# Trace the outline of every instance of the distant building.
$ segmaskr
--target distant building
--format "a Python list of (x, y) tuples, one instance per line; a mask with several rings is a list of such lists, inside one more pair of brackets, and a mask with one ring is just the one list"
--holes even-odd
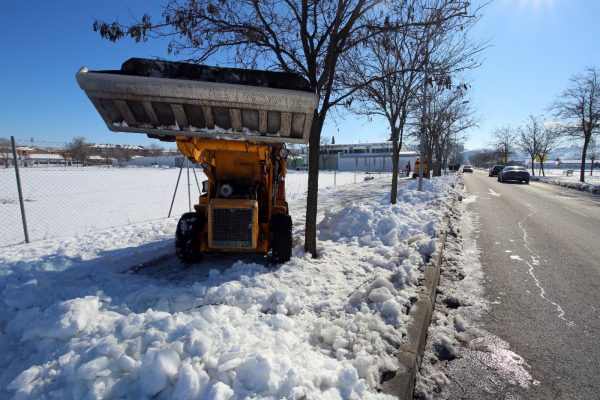
[(86, 163), (86, 165), (90, 166), (107, 165), (112, 165), (116, 163), (117, 161), (115, 158), (99, 156), (100, 155), (91, 155), (87, 158)]
[[(321, 146), (319, 161), (319, 168), (327, 170), (372, 172), (392, 172), (392, 142), (373, 142), (371, 143), (345, 144), (334, 144)], [(412, 171), (414, 168), (414, 162), (417, 157), (417, 152), (407, 150), (403, 143), (400, 153), (399, 167), (400, 171), (405, 171), (407, 162), (410, 164)]]
[(63, 156), (58, 154), (50, 154), (30, 153), (21, 160), (24, 166), (30, 166), (28, 167), (37, 166), (65, 166), (65, 160)]
[(16, 148), (17, 156), (19, 159), (23, 159), (32, 154), (36, 153), (37, 148), (26, 146), (17, 146)]
[[(124, 164), (130, 166), (137, 166), (141, 167), (156, 166), (175, 167), (180, 168), (183, 164), (184, 166), (185, 158), (182, 154), (178, 156), (136, 156), (132, 157), (130, 161)], [(191, 162), (189, 166), (192, 166)]]

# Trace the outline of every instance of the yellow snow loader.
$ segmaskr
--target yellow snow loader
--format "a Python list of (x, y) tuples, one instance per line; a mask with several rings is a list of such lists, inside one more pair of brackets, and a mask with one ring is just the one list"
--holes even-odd
[(182, 215), (177, 225), (175, 245), (178, 257), (185, 263), (198, 262), (206, 252), (256, 252), (270, 255), (275, 262), (289, 261), (292, 249), (292, 225), (285, 194), (286, 159), (288, 154), (285, 143), (308, 143), (318, 98), (304, 78), (292, 73), (214, 67), (185, 63), (133, 58), (124, 63), (120, 70), (92, 71), (84, 67), (76, 75), (77, 81), (111, 131), (143, 133), (158, 140), (176, 142), (179, 151), (192, 162), (201, 166), (207, 178), (193, 212)]

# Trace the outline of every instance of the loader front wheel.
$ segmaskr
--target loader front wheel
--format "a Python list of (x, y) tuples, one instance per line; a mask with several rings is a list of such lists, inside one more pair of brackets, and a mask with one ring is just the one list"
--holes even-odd
[(272, 217), (272, 244), (271, 259), (277, 263), (283, 263), (290, 260), (292, 252), (292, 220), (290, 215), (284, 214), (274, 214)]
[(176, 253), (181, 262), (188, 264), (200, 262), (202, 258), (202, 254), (200, 250), (200, 237), (204, 224), (204, 216), (195, 212), (190, 212), (182, 215), (177, 225), (175, 245), (176, 247)]

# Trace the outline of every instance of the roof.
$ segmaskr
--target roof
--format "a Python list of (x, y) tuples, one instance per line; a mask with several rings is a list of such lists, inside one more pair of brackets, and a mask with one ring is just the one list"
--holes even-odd
[(58, 154), (47, 154), (33, 153), (35, 154), (31, 154), (26, 157), (28, 159), (35, 159), (54, 160), (63, 160), (64, 158), (62, 155)]

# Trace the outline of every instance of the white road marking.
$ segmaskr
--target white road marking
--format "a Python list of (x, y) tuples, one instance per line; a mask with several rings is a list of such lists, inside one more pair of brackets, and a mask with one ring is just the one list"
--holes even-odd
[[(575, 325), (574, 321), (568, 321), (565, 317), (565, 312), (559, 304), (546, 297), (546, 293), (535, 273), (534, 267), (539, 265), (540, 256), (532, 250), (528, 241), (528, 234), (524, 226), (524, 222), (536, 214), (538, 211), (533, 211), (518, 223), (518, 225), (523, 233), (523, 237), (524, 247), (530, 252), (531, 263), (519, 257), (518, 261), (527, 265), (529, 274), (534, 280), (535, 284), (540, 291), (540, 296), (555, 307), (558, 313), (558, 317), (562, 320), (566, 322), (567, 326), (573, 326)], [(511, 256), (512, 259), (515, 256)]]
[(588, 217), (589, 219), (589, 216), (576, 210), (566, 207), (564, 208), (572, 212), (580, 215), (584, 217)]
[(488, 189), (491, 195), (496, 197), (500, 197), (503, 195), (500, 193), (498, 193), (493, 190), (493, 189), (490, 188)]

